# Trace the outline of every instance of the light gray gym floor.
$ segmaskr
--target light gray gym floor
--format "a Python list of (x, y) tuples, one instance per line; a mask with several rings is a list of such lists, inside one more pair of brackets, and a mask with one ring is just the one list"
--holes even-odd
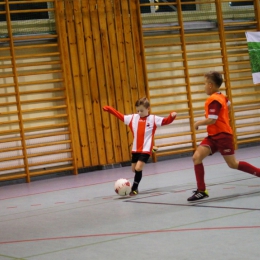
[[(195, 203), (188, 203), (187, 199), (196, 187), (192, 161), (191, 157), (187, 157), (147, 164), (144, 169), (142, 182), (139, 187), (140, 195), (133, 197), (120, 197), (114, 191), (114, 182), (120, 178), (128, 178), (132, 183), (133, 177), (130, 167), (126, 167), (48, 179), (37, 180), (30, 183), (0, 185), (0, 260), (20, 259), (41, 260), (114, 260), (118, 259), (131, 260), (162, 260), (166, 259), (181, 260), (199, 259), (204, 260), (260, 260), (260, 179), (249, 174), (228, 168), (219, 153), (205, 159), (206, 182), (210, 197)], [(246, 161), (260, 168), (260, 146), (240, 148), (236, 153), (237, 159)]]

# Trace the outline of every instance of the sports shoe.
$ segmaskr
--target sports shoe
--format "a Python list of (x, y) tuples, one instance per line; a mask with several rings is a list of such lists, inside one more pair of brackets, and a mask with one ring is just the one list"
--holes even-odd
[(138, 190), (134, 190), (136, 191), (132, 191), (128, 194), (131, 196), (136, 196), (138, 194)]
[(194, 201), (203, 199), (209, 197), (208, 192), (207, 190), (203, 191), (199, 191), (198, 189), (195, 191), (193, 191), (194, 193), (192, 196), (187, 199), (187, 201)]

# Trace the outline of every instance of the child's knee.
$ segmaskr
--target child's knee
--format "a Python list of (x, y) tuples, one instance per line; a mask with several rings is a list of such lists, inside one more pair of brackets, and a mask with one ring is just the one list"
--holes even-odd
[(138, 166), (136, 166), (134, 172), (136, 171), (140, 172), (138, 171), (142, 171), (142, 167)]
[(201, 163), (201, 159), (199, 154), (198, 153), (194, 153), (192, 159), (195, 165), (196, 164)]
[(231, 161), (233, 162), (229, 162), (227, 163), (230, 168), (233, 169), (238, 169), (238, 164), (235, 160), (235, 162)]

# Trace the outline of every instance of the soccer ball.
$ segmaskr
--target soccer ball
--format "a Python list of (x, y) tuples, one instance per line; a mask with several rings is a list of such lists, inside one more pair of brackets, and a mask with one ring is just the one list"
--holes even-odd
[(123, 196), (129, 195), (129, 194), (131, 191), (131, 184), (129, 180), (125, 179), (119, 179), (115, 182), (114, 189), (115, 191), (118, 195)]

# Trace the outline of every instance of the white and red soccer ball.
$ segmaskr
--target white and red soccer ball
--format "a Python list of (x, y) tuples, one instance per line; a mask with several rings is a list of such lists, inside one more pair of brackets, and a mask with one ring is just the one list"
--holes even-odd
[(114, 189), (115, 191), (118, 195), (123, 196), (129, 195), (129, 194), (131, 191), (131, 184), (129, 180), (125, 179), (121, 178), (123, 179), (119, 179), (115, 182)]

